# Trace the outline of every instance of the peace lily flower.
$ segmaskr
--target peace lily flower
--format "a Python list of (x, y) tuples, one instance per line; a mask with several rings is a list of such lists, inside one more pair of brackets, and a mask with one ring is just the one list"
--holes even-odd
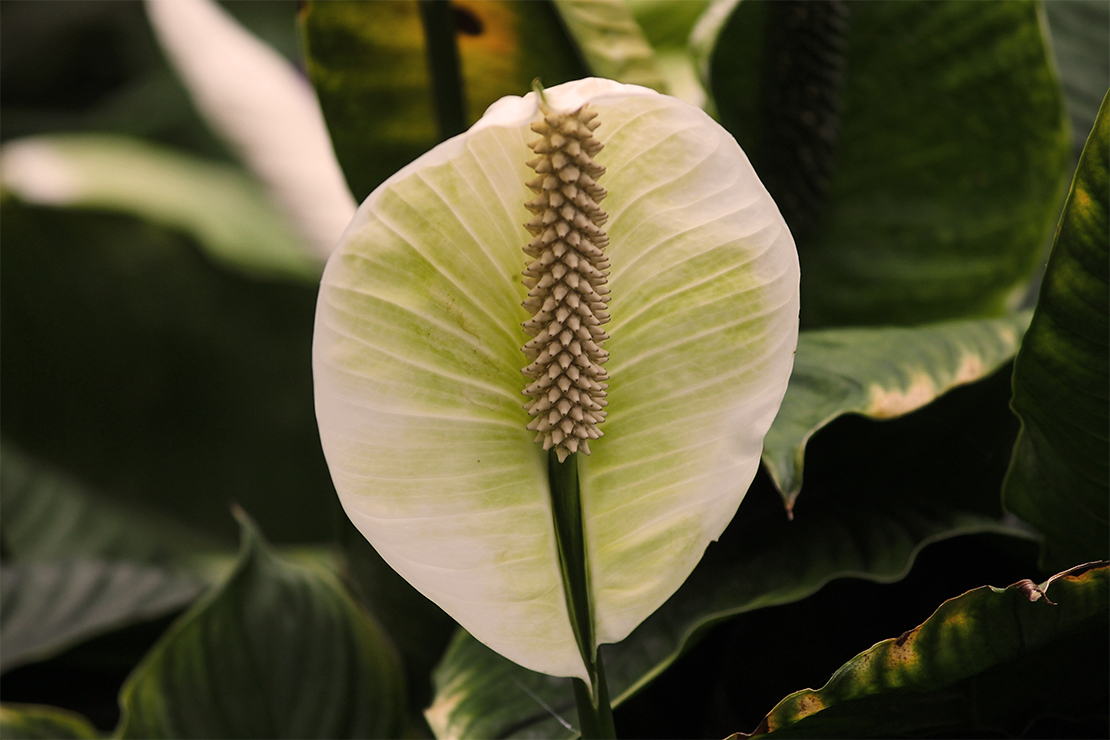
[[(362, 203), (325, 268), (318, 304), (313, 351), (316, 405), (324, 451), (346, 513), (390, 565), (485, 644), (529, 669), (590, 680), (568, 614), (555, 536), (545, 443), (577, 458), (591, 611), (596, 644), (620, 641), (678, 588), (734, 515), (758, 467), (763, 440), (785, 392), (797, 338), (799, 268), (794, 244), (784, 221), (735, 141), (700, 109), (644, 88), (590, 78), (495, 103), (471, 130), (440, 145), (391, 177)], [(589, 376), (603, 393), (586, 394), (589, 361), (605, 368)], [(564, 423), (574, 412), (595, 411), (588, 424)]]

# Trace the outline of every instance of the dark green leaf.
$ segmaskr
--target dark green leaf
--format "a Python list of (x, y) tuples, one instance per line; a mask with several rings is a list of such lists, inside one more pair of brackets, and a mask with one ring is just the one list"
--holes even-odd
[(846, 663), (821, 689), (800, 691), (785, 698), (767, 716), (755, 733), (786, 737), (887, 737), (897, 734), (932, 736), (947, 730), (1016, 731), (1045, 712), (1064, 712), (1105, 702), (1107, 686), (1105, 671), (1087, 671), (1091, 655), (1106, 655), (1110, 607), (1110, 570), (1104, 561), (1084, 572), (1082, 568), (1059, 574), (1040, 586), (1024, 580), (1005, 589), (984, 586), (947, 601), (924, 623), (896, 638), (886, 639)]
[(256, 508), (276, 541), (319, 541), (331, 535), (336, 501), (320, 448), (312, 401), (310, 346), (316, 291), (313, 285), (252, 279), (216, 266), (185, 236), (123, 216), (30, 208), (10, 201), (1, 205), (4, 235), (0, 245), (0, 329), (4, 349), (0, 359), (5, 395), (0, 414), (5, 439), (49, 465), (77, 477), (104, 495), (140, 510), (152, 510), (233, 543), (234, 529), (226, 511), (233, 500)]
[(410, 708), (417, 716), (432, 700), (431, 672), (440, 659), (457, 625), (445, 612), (419, 592), (387, 564), (349, 520), (344, 517), (340, 535), (345, 573), (360, 601), (382, 626), (404, 659)]
[(1005, 506), (1039, 528), (1046, 535), (1043, 559), (1049, 566), (1107, 556), (1110, 551), (1110, 456), (1108, 394), (1110, 383), (1110, 293), (1110, 237), (1108, 233), (1110, 146), (1110, 97), (1108, 93), (1087, 143), (1066, 204), (1030, 328), (1015, 361), (1013, 406), (1023, 423), (1003, 493)]
[(132, 560), (151, 564), (179, 561), (189, 554), (216, 549), (217, 543), (164, 516), (135, 510), (96, 493), (72, 478), (61, 474), (9, 446), (2, 448), (3, 465), (0, 469), (0, 504), (3, 510), (3, 529), (5, 545), (16, 560), (39, 560), (81, 557), (114, 560)]
[(210, 132), (190, 102), (188, 94), (168, 66), (156, 42), (141, 3), (73, 4), (66, 5), (30, 3), (4, 7), (2, 55), (5, 94), (0, 104), (4, 140), (47, 132), (75, 131), (116, 132), (139, 136), (213, 157), (232, 159), (230, 152)]
[[(317, 91), (337, 155), (356, 200), (365, 198), (379, 183), (437, 143), (423, 35), (416, 0), (394, 2), (310, 2), (301, 12), (300, 20), (310, 76)], [(587, 75), (550, 2), (454, 2), (460, 60), (470, 123), (476, 121), (489, 105), (505, 95), (522, 95), (530, 90), (533, 79), (539, 76), (547, 87)]]
[[(850, 415), (837, 420), (811, 440), (806, 489), (792, 522), (785, 517), (780, 496), (767, 476), (759, 475), (734, 519), (678, 592), (621, 643), (603, 646), (602, 654), (615, 706), (621, 704), (669, 666), (708, 627), (732, 615), (802, 600), (833, 579), (851, 577), (889, 583), (903, 577), (923, 546), (949, 537), (984, 532), (1030, 538), (1028, 529), (1001, 519), (996, 496), (1017, 426), (1008, 410), (1009, 375), (1003, 371), (980, 383), (953, 390), (913, 414), (881, 422)], [(481, 737), (554, 737), (571, 735), (551, 713), (575, 725), (574, 705), (568, 681), (535, 675), (507, 661), (467, 636), (457, 638), (435, 673), (437, 698), (425, 715), (438, 736)]]
[(329, 573), (280, 560), (271, 553), (253, 525), (243, 515), (241, 559), (226, 583), (202, 599), (174, 625), (127, 681), (120, 695), (124, 715), (116, 735), (128, 738), (239, 737), (291, 738), (400, 737), (405, 713), (403, 680), (394, 651), (372, 621), (357, 607)]
[(796, 234), (802, 265), (802, 325), (906, 324), (1001, 315), (1019, 305), (1048, 237), (1067, 172), (1068, 124), (1037, 4), (1030, 2), (830, 2), (741, 2), (725, 20), (707, 59), (710, 86), (721, 118), (746, 151)]
[(1052, 46), (1062, 82), (1072, 127), (1072, 139), (1077, 158), (1095, 121), (1104, 93), (1110, 85), (1110, 4), (1102, 0), (1052, 0), (1044, 4), (1052, 41)]
[(813, 434), (839, 416), (852, 412), (878, 419), (894, 418), (918, 409), (954, 387), (983, 379), (1013, 357), (1029, 321), (1028, 312), (1000, 319), (953, 322), (912, 328), (858, 328), (802, 331), (800, 336), (793, 370), (784, 402), (764, 441), (763, 461), (791, 510), (802, 485), (802, 474), (806, 443)]
[(202, 588), (194, 578), (160, 568), (132, 563), (85, 560), (7, 564), (0, 568), (0, 639), (3, 645), (0, 668), (5, 671), (18, 665), (52, 656), (82, 641), (132, 623), (149, 620), (185, 606), (196, 597)]
[(568, 738), (576, 736), (578, 721), (571, 679), (559, 678), (527, 670), (499, 655), (459, 628), (441, 663), (433, 675), (436, 691), (436, 700), (424, 713), (437, 738), (470, 738)]
[(2, 704), (0, 708), (0, 736), (8, 740), (92, 740), (100, 736), (88, 720), (80, 715), (60, 708), (38, 705), (16, 704)]

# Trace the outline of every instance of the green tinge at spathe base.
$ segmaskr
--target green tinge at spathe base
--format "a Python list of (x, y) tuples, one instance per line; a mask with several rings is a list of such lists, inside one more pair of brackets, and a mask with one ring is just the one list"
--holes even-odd
[[(502, 99), (468, 132), (442, 144), (389, 179), (365, 201), (326, 267), (318, 304), (313, 352), (316, 404), (323, 446), (340, 497), (349, 516), (388, 563), (480, 640), (526, 667), (554, 675), (588, 678), (566, 608), (548, 485), (547, 454), (534, 441), (524, 403), (525, 286), (521, 284), (528, 213), (532, 124), (539, 120), (538, 95)], [(610, 314), (608, 416), (588, 456), (578, 455), (589, 591), (596, 643), (618, 642), (674, 592), (730, 521), (758, 467), (762, 441), (785, 391), (797, 338), (799, 274), (793, 241), (776, 207), (733, 139), (701, 110), (642, 87), (589, 78), (545, 90), (550, 110), (571, 112), (588, 103), (598, 114), (608, 236)]]

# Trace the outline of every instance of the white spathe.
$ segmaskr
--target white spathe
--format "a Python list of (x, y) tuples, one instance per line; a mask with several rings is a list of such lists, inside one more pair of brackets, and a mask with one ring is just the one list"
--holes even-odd
[(336, 159), (317, 100), (308, 82), (284, 58), (245, 29), (212, 0), (146, 0), (147, 13), (161, 45), (207, 121), (237, 152), (245, 163), (265, 185), (277, 205), (285, 212), (304, 240), (322, 258), (327, 258), (356, 208)]
[[(325, 455), (345, 511), (389, 564), (481, 641), (528, 669), (587, 679), (567, 614), (556, 548), (546, 469), (546, 455), (526, 428), (524, 360), (524, 253), (529, 148), (539, 98), (532, 94), (499, 100), (471, 130), (438, 146), (390, 178), (362, 204), (325, 269), (318, 305), (313, 349), (316, 407)], [(785, 392), (797, 340), (799, 268), (795, 246), (781, 215), (733, 138), (702, 110), (645, 88), (590, 78), (545, 90), (549, 107), (568, 111), (588, 102), (599, 114), (608, 220), (611, 301), (609, 415), (589, 457), (579, 455), (584, 525), (597, 641), (618, 642), (674, 593), (734, 515), (758, 467), (763, 439)]]

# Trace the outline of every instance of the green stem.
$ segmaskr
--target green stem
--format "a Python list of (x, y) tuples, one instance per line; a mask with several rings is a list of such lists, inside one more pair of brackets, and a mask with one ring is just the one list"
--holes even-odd
[(573, 681), (582, 738), (603, 740), (616, 738), (608, 691), (600, 656), (595, 645), (589, 590), (576, 454), (572, 454), (564, 462), (560, 462), (553, 448), (549, 453), (548, 467), (557, 542), (566, 598), (575, 637), (590, 678), (590, 686), (578, 678)]
[(418, 4), (425, 33), (426, 46), (439, 139), (443, 141), (465, 131), (468, 127), (453, 12), (449, 0), (419, 0)]
[(600, 654), (597, 654), (595, 664), (590, 667), (596, 689), (593, 693), (581, 679), (573, 679), (574, 692), (579, 718), (580, 734), (583, 740), (615, 740), (616, 734), (609, 696)]

